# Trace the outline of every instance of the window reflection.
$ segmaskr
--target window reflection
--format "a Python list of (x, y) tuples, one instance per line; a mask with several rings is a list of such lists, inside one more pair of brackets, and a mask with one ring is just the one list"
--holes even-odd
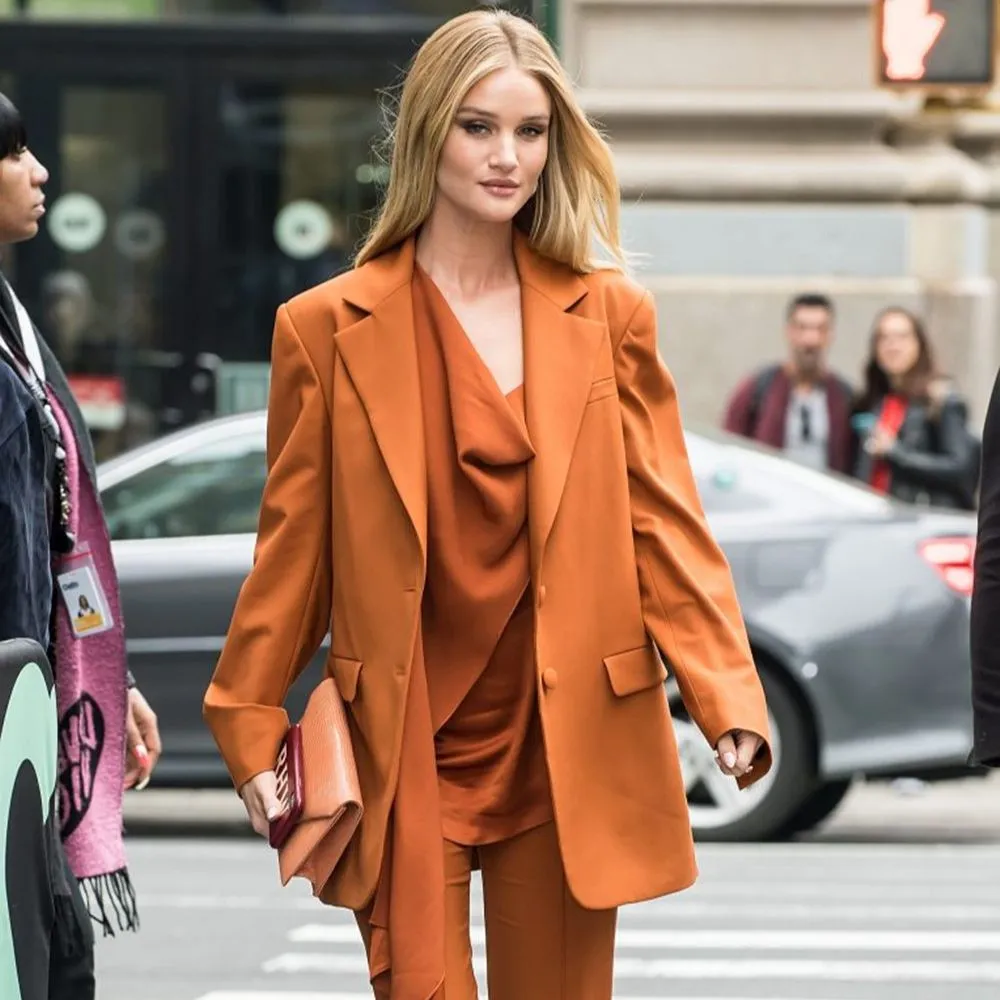
[(98, 457), (105, 457), (154, 436), (158, 430), (157, 408), (163, 378), (172, 361), (162, 353), (163, 265), (168, 245), (164, 185), (167, 164), (164, 96), (158, 88), (138, 86), (70, 86), (63, 88), (59, 105), (61, 131), (48, 191), (49, 209), (37, 243), (41, 267), (37, 323), (63, 366), (95, 440)]
[(112, 540), (173, 538), (255, 533), (266, 472), (264, 442), (256, 435), (243, 435), (231, 440), (200, 447), (148, 468), (101, 492)]
[(370, 144), (379, 124), (375, 96), (343, 97), (328, 89), (290, 88), (280, 84), (232, 82), (220, 90), (220, 111), (222, 170), (218, 181), (222, 240), (217, 287), (219, 340), (212, 347), (228, 361), (257, 361), (268, 356), (275, 311), (283, 301), (345, 269), (375, 207), (378, 190), (370, 162)]

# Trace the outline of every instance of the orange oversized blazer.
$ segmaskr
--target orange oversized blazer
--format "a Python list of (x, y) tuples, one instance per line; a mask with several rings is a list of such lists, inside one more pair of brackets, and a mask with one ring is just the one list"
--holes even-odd
[[(711, 745), (732, 728), (748, 729), (768, 738), (766, 709), (726, 559), (709, 532), (688, 461), (674, 383), (658, 354), (652, 297), (618, 271), (581, 275), (536, 254), (519, 235), (514, 244), (522, 287), (526, 420), (536, 455), (529, 467), (528, 494), (538, 702), (559, 840), (570, 890), (583, 907), (607, 908), (684, 889), (696, 879), (696, 866), (684, 786), (664, 686), (668, 664), (691, 715)], [(427, 549), (427, 486), (411, 291), (414, 239), (399, 247), (292, 299), (278, 310), (274, 335), (267, 447), (269, 467), (252, 570), (240, 593), (230, 630), (204, 703), (204, 713), (236, 786), (272, 766), (289, 719), (281, 705), (291, 684), (330, 633), (327, 667), (347, 705), (365, 809), (363, 823), (322, 894), (323, 901), (359, 910), (375, 891), (399, 766), (404, 706), (421, 606)], [(762, 777), (771, 763), (766, 750), (743, 786)]]

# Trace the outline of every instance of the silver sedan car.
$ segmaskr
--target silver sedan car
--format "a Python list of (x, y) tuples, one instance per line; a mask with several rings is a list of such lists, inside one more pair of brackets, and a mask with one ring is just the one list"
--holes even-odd
[[(848, 480), (796, 466), (775, 453), (718, 432), (688, 432), (690, 456), (710, 523), (731, 564), (758, 666), (766, 686), (773, 727), (775, 766), (766, 778), (743, 793), (714, 766), (713, 753), (684, 710), (676, 685), (667, 681), (696, 836), (703, 840), (752, 840), (790, 836), (817, 824), (834, 810), (856, 777), (918, 776), (928, 780), (964, 773), (971, 740), (968, 622), (976, 520), (970, 515), (899, 506)], [(265, 414), (253, 413), (222, 418), (187, 429), (114, 459), (100, 468), (100, 484), (121, 577), (130, 666), (159, 715), (165, 748), (156, 781), (186, 786), (225, 784), (227, 779), (201, 715), (201, 701), (226, 633), (238, 591), (250, 567), (265, 467)], [(322, 672), (322, 649), (288, 696), (288, 710), (295, 717)]]

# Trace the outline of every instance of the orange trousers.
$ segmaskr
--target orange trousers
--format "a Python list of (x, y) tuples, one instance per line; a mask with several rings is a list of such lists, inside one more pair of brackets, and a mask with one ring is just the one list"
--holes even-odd
[[(474, 974), (470, 936), (470, 882), (477, 855), (482, 877), (486, 946), (488, 1000), (612, 1000), (613, 966), (617, 910), (586, 910), (573, 899), (566, 882), (553, 821), (508, 840), (475, 848), (444, 841), (446, 889), (446, 929), (445, 1000), (477, 1000), (480, 991)], [(368, 928), (358, 914), (361, 932), (367, 948)], [(375, 990), (375, 1000), (388, 1000), (388, 994)]]

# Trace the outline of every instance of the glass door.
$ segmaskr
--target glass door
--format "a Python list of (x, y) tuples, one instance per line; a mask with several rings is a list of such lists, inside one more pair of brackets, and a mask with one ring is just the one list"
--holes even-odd
[(29, 70), (7, 81), (26, 121), (31, 148), (50, 171), (46, 214), (37, 239), (13, 248), (8, 263), (11, 277), (39, 329), (63, 365), (92, 432), (99, 459), (154, 437), (169, 424), (169, 388), (178, 358), (173, 311), (167, 289), (171, 258), (177, 254), (179, 234), (171, 208), (170, 186), (175, 163), (170, 137), (170, 90), (164, 79), (45, 72), (36, 74)]
[(321, 85), (288, 85), (275, 82), (233, 82), (218, 89), (218, 183), (219, 243), (215, 289), (216, 314), (224, 334), (227, 353), (235, 359), (260, 358), (267, 351), (276, 307), (284, 300), (346, 268), (367, 216), (375, 208), (374, 174), (368, 166), (369, 146), (377, 125), (374, 97), (348, 97)]
[(380, 126), (376, 89), (384, 81), (348, 85), (318, 71), (314, 74), (299, 68), (295, 74), (231, 72), (206, 79), (204, 107), (212, 110), (204, 126), (206, 176), (212, 192), (203, 209), (216, 222), (206, 237), (213, 241), (200, 297), (212, 316), (210, 339), (202, 348), (217, 357), (217, 407), (222, 412), (260, 407), (266, 402), (268, 363), (275, 312), (282, 302), (346, 269), (376, 206), (380, 168), (372, 161), (371, 146)]

